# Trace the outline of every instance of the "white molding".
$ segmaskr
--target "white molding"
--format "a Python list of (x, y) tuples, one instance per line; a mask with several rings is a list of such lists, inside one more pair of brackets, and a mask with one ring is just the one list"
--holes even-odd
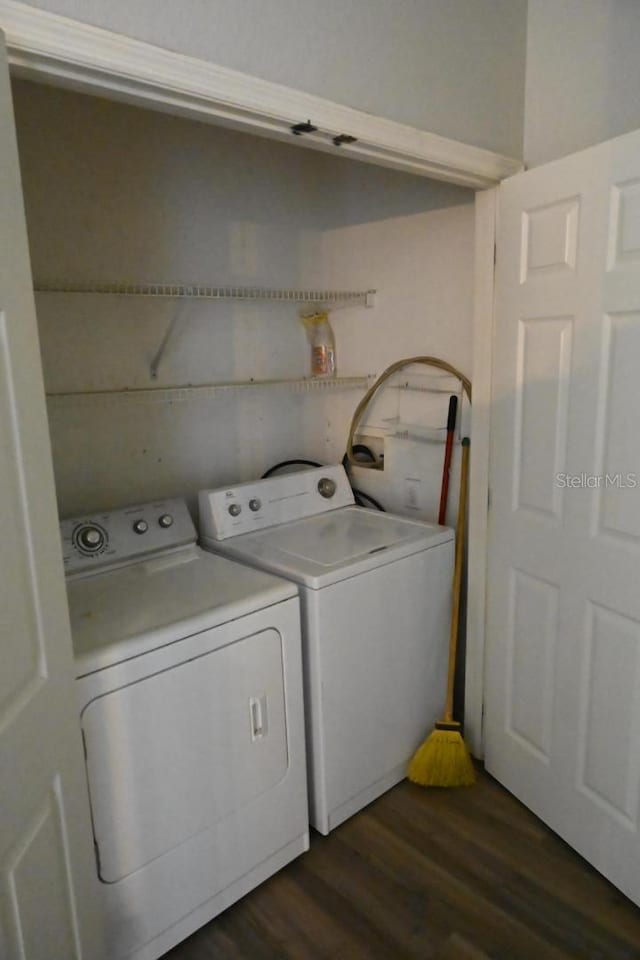
[[(358, 159), (473, 188), (486, 188), (522, 169), (521, 161), (356, 110), (291, 88), (158, 47), (11, 0), (0, 0), (0, 27), (5, 32), (10, 64), (14, 74), (157, 109), (224, 125), (333, 153), (340, 152)], [(293, 137), (289, 129), (292, 124), (309, 119), (320, 129), (318, 134)], [(342, 132), (357, 137), (357, 143), (336, 147), (330, 140)]]
[(472, 753), (480, 759), (483, 755), (483, 722), (486, 598), (486, 579), (488, 534), (489, 452), (494, 303), (494, 258), (496, 230), (497, 189), (476, 193), (475, 209), (474, 317), (473, 322), (473, 390), (470, 473), (466, 653), (465, 706), (465, 738)]

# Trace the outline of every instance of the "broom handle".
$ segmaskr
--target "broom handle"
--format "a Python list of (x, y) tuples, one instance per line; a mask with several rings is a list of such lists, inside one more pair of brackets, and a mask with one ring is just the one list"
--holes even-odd
[(462, 441), (462, 455), (459, 500), (456, 534), (455, 561), (452, 594), (452, 609), (449, 651), (448, 675), (444, 719), (445, 723), (451, 723), (453, 718), (454, 685), (460, 608), (466, 515), (467, 492), (468, 486), (469, 438), (465, 437)]
[(457, 406), (457, 396), (452, 395), (449, 401), (446, 442), (443, 469), (440, 501), (438, 519), (438, 524), (443, 525), (445, 524), (449, 485), (451, 460), (456, 418)]

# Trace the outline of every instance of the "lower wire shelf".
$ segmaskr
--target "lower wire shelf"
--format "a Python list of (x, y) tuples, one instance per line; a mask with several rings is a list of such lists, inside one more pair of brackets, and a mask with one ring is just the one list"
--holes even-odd
[(66, 392), (47, 392), (47, 401), (50, 407), (134, 404), (168, 404), (179, 402), (214, 399), (234, 393), (254, 390), (275, 389), (287, 390), (297, 394), (324, 393), (355, 389), (365, 389), (370, 385), (372, 375), (323, 379), (302, 378), (290, 379), (255, 380), (162, 387)]

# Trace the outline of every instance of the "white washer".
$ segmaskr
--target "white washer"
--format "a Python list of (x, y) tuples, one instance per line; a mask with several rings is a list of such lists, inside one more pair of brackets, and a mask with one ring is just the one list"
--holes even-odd
[(155, 959), (308, 847), (308, 828), (299, 611), (296, 585), (199, 550), (196, 533), (184, 501), (174, 499), (62, 522), (61, 527), (96, 857), (95, 892), (102, 904), (111, 958)]
[(356, 507), (344, 469), (337, 465), (202, 493), (199, 498), (201, 541), (205, 548), (286, 577), (300, 584), (311, 824), (325, 834), (404, 777), (408, 760), (441, 713), (445, 694), (454, 538), (450, 529)]

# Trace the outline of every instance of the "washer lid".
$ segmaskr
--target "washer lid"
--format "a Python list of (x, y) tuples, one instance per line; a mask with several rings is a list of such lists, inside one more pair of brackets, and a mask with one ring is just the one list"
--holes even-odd
[(286, 576), (303, 585), (316, 589), (451, 540), (455, 534), (448, 528), (411, 520), (354, 506), (342, 508), (323, 515), (306, 518), (220, 543), (206, 538), (206, 545), (233, 557)]
[(189, 546), (87, 578), (69, 581), (67, 586), (77, 677), (85, 675), (285, 600), (298, 594), (294, 584)]

